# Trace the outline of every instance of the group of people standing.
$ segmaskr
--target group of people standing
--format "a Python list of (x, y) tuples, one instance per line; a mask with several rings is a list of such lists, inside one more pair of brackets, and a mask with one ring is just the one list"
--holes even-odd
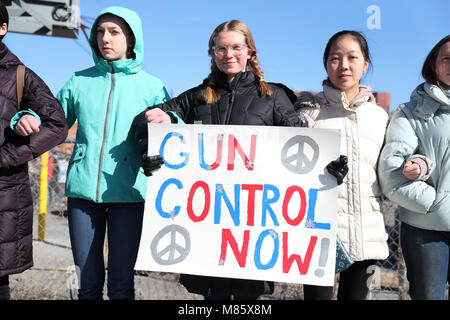
[[(341, 31), (330, 37), (323, 55), (323, 64), (328, 76), (323, 83), (323, 91), (315, 95), (305, 91), (297, 96), (283, 84), (267, 82), (261, 69), (254, 40), (247, 24), (237, 20), (223, 22), (213, 32), (208, 43), (208, 53), (211, 58), (211, 72), (201, 84), (171, 99), (161, 81), (140, 69), (144, 54), (143, 32), (139, 15), (124, 7), (109, 7), (102, 11), (94, 22), (89, 38), (95, 66), (75, 73), (54, 98), (42, 80), (29, 69), (25, 72), (24, 100), (17, 106), (15, 69), (22, 63), (1, 42), (0, 51), (0, 115), (0, 298), (9, 299), (8, 275), (25, 271), (32, 266), (31, 240), (32, 210), (26, 163), (63, 141), (69, 127), (78, 120), (78, 128), (74, 150), (69, 163), (65, 188), (68, 199), (68, 222), (74, 262), (80, 271), (79, 299), (102, 299), (105, 276), (103, 249), (106, 231), (108, 235), (107, 289), (109, 299), (134, 299), (134, 269), (140, 241), (147, 178), (163, 165), (161, 156), (147, 156), (147, 123), (196, 123), (224, 125), (284, 126), (341, 129), (341, 157), (327, 166), (328, 172), (336, 177), (339, 186), (337, 235), (355, 263), (340, 273), (338, 299), (365, 299), (368, 292), (368, 267), (388, 256), (387, 235), (380, 207), (383, 195), (398, 204), (402, 228), (401, 240), (412, 299), (443, 299), (449, 275), (450, 203), (447, 187), (450, 183), (448, 156), (450, 132), (444, 121), (450, 121), (450, 36), (446, 36), (432, 49), (421, 71), (425, 82), (415, 89), (409, 102), (398, 107), (389, 121), (387, 113), (377, 105), (370, 87), (359, 84), (371, 65), (369, 47), (363, 35), (354, 31)], [(188, 275), (181, 275), (180, 282), (191, 292), (201, 294), (208, 300), (257, 299), (259, 295), (273, 292), (273, 282)], [(304, 285), (304, 299), (332, 299), (333, 287)], [(0, 37), (6, 34), (8, 22), (7, 10), (1, 5)]]

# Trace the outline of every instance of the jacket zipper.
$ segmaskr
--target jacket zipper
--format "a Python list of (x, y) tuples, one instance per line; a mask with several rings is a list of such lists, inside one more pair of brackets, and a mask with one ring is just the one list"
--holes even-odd
[(365, 255), (364, 250), (364, 242), (362, 233), (363, 225), (362, 218), (363, 218), (362, 214), (363, 214), (362, 210), (361, 199), (361, 183), (360, 178), (361, 170), (360, 166), (361, 160), (360, 162), (361, 155), (360, 140), (360, 136), (358, 120), (358, 115), (355, 111), (354, 116), (355, 122), (357, 134), (356, 133), (357, 141), (356, 145), (357, 147), (357, 169), (358, 175), (355, 177), (358, 179), (357, 184), (358, 188), (358, 192), (357, 194), (358, 196), (356, 200), (358, 201), (357, 212), (359, 212), (359, 216), (358, 223), (359, 223), (358, 228), (359, 233), (358, 233), (361, 246), (359, 247), (361, 248), (359, 252), (358, 252), (363, 259)]
[(233, 106), (235, 97), (235, 92), (234, 88), (231, 92), (229, 103), (229, 105), (227, 109), (227, 111), (225, 115), (224, 123), (222, 124), (229, 124), (230, 119)]
[(101, 145), (99, 162), (98, 177), (97, 183), (96, 198), (96, 202), (100, 201), (99, 200), (100, 185), (101, 179), (101, 174), (103, 158), (103, 154), (106, 137), (107, 131), (109, 112), (114, 85), (114, 69), (112, 63), (110, 64), (111, 80), (111, 86), (109, 94), (106, 112), (104, 128), (103, 133), (102, 145)]

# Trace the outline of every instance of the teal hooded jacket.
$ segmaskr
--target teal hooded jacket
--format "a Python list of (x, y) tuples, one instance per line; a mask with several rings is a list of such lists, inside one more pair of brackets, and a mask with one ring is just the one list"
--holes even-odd
[[(132, 137), (130, 130), (134, 117), (149, 107), (170, 100), (167, 91), (159, 79), (141, 70), (144, 53), (143, 32), (140, 18), (134, 11), (121, 7), (110, 7), (103, 10), (92, 26), (90, 41), (95, 66), (75, 73), (58, 93), (57, 98), (63, 107), (69, 128), (78, 120), (78, 125), (75, 144), (68, 168), (65, 192), (67, 197), (87, 199), (97, 203), (140, 202), (145, 201), (147, 179), (141, 166), (141, 154), (137, 144)], [(134, 52), (137, 58), (108, 62), (92, 48), (96, 37), (96, 27), (99, 17), (107, 12), (123, 18), (134, 34), (135, 40)]]

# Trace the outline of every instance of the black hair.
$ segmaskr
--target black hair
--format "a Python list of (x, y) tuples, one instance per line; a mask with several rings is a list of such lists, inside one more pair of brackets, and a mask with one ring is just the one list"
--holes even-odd
[[(0, 26), (2, 26), (5, 22), (8, 26), (9, 24), (9, 15), (5, 5), (2, 0), (1, 2), (0, 0)], [(4, 36), (0, 36), (0, 40), (2, 40)]]
[(324, 51), (323, 58), (323, 63), (326, 70), (328, 57), (330, 53), (331, 48), (335, 42), (345, 37), (351, 37), (355, 39), (359, 44), (362, 53), (364, 57), (365, 61), (369, 62), (369, 68), (372, 68), (372, 61), (367, 41), (363, 34), (357, 31), (349, 30), (343, 30), (333, 35), (329, 40)]

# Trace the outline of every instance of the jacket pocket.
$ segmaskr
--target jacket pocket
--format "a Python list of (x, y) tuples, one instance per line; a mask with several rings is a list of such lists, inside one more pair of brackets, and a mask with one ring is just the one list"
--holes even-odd
[(70, 160), (69, 163), (69, 165), (84, 158), (86, 153), (86, 145), (84, 144), (76, 144)]
[(140, 165), (138, 164), (134, 158), (134, 157), (125, 156), (120, 158), (119, 164), (120, 164), (126, 167), (135, 175), (139, 170)]
[(435, 201), (434, 202), (427, 213), (428, 214), (437, 214), (446, 215), (450, 209), (450, 193), (446, 191), (442, 192), (437, 192)]
[(122, 144), (113, 155), (113, 157), (118, 163), (117, 165), (121, 168), (120, 173), (121, 171), (124, 175), (127, 171), (134, 181), (139, 170), (141, 166), (141, 160), (140, 155), (136, 147), (132, 145), (128, 144)]

